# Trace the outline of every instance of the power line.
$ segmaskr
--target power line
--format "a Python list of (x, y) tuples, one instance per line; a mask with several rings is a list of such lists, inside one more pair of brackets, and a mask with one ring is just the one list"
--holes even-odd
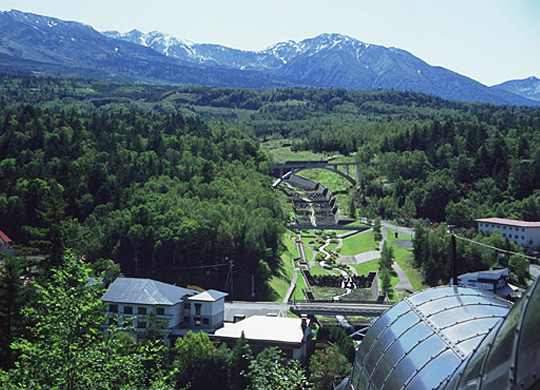
[(206, 268), (225, 267), (229, 267), (229, 264), (215, 264), (213, 265), (196, 266), (188, 267), (172, 267), (170, 268), (179, 269), (201, 269)]
[(453, 236), (460, 240), (465, 241), (467, 241), (477, 245), (496, 250), (496, 251), (508, 254), (520, 256), (526, 258), (530, 260), (538, 261), (538, 258), (520, 253), (515, 252), (499, 248), (486, 244), (469, 239), (462, 237), (453, 234)]

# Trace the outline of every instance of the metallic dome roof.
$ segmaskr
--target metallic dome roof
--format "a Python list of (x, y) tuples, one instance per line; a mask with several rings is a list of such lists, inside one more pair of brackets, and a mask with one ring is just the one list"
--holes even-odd
[(348, 385), (348, 389), (431, 389), (444, 387), (458, 368), (467, 360), (490, 331), (498, 327), (511, 308), (511, 303), (491, 293), (477, 289), (458, 287), (439, 287), (415, 294), (405, 299), (391, 308), (374, 323), (359, 347)]
[(538, 328), (540, 324), (540, 279), (537, 279), (522, 298), (516, 303), (502, 324), (484, 339), (476, 352), (460, 369), (452, 378), (446, 389), (473, 390), (512, 389), (523, 389), (538, 388), (540, 383), (540, 332)]

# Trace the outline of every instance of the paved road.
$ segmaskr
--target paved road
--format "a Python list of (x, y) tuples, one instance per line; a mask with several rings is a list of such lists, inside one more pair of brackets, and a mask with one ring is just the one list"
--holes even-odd
[(295, 266), (293, 269), (293, 276), (288, 290), (282, 301), (282, 303), (287, 303), (290, 299), (293, 292), (296, 286), (298, 275), (298, 270)]
[(540, 275), (540, 266), (538, 265), (531, 264), (529, 268), (529, 272), (534, 279), (538, 278)]
[(414, 289), (408, 278), (402, 268), (395, 262), (392, 265), (393, 270), (397, 273), (399, 280), (397, 284), (394, 287), (395, 290), (404, 290), (413, 293)]
[(392, 229), (398, 231), (398, 232), (406, 234), (414, 238), (414, 229), (412, 228), (398, 226), (388, 222), (382, 221), (382, 226), (386, 228)]
[[(298, 275), (298, 269), (297, 269), (293, 259), (292, 258), (293, 268), (293, 276), (288, 290), (282, 301), (284, 303), (289, 301), (294, 290), (296, 286)], [(301, 261), (304, 262), (306, 261), (306, 258), (302, 240), (301, 239), (301, 235), (297, 234), (296, 238), (296, 242)]]
[(378, 316), (392, 306), (383, 304), (339, 303), (326, 303), (322, 302), (308, 303), (297, 303), (293, 305), (277, 302), (248, 302), (237, 301), (233, 302), (225, 302), (225, 321), (232, 322), (235, 314), (243, 314), (247, 317), (255, 315), (276, 315), (281, 317), (285, 317), (288, 310), (300, 312), (308, 314), (310, 313), (315, 314), (356, 315)]
[(340, 256), (337, 260), (339, 263), (344, 264), (359, 264), (374, 260), (380, 258), (380, 252), (378, 251), (368, 251), (356, 255), (344, 256)]
[[(394, 261), (392, 265), (393, 270), (395, 271), (399, 279), (398, 283), (394, 286), (394, 290), (399, 291), (405, 291), (414, 292), (413, 287), (403, 269)], [(387, 228), (394, 229), (408, 229), (406, 230), (397, 230), (403, 233), (409, 234), (412, 229), (406, 228), (398, 227), (394, 225), (383, 223), (383, 227), (381, 231), (383, 239), (381, 240), (380, 245), (381, 251), (384, 243), (387, 239)]]

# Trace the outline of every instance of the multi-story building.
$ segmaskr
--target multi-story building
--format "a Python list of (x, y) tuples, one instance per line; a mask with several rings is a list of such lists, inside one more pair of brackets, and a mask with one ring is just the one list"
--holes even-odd
[(229, 294), (214, 290), (208, 290), (193, 296), (188, 297), (185, 305), (190, 309), (189, 314), (191, 328), (202, 329), (208, 332), (212, 332), (223, 326), (224, 320), (224, 305), (225, 297)]
[(110, 286), (102, 297), (102, 301), (107, 305), (107, 313), (109, 317), (109, 325), (116, 322), (121, 317), (121, 325), (131, 325), (138, 331), (143, 331), (149, 326), (148, 321), (152, 319), (163, 323), (162, 332), (167, 335), (166, 342), (170, 342), (170, 337), (182, 336), (190, 330), (202, 330), (208, 332), (212, 332), (223, 326), (224, 310), (224, 300), (228, 294), (214, 290), (208, 290), (203, 292), (171, 285), (150, 279), (126, 278), (117, 278)]
[(478, 230), (483, 233), (490, 234), (497, 230), (499, 231), (503, 239), (507, 239), (521, 246), (536, 246), (540, 245), (540, 222), (531, 222), (498, 218), (484, 218), (480, 219), (476, 219), (478, 226)]

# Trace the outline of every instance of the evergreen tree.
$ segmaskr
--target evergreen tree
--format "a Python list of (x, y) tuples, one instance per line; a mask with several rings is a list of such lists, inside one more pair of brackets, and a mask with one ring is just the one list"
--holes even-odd
[(246, 376), (253, 357), (251, 349), (243, 332), (242, 332), (241, 336), (237, 341), (231, 351), (231, 376), (230, 378), (231, 390), (245, 390), (249, 382)]
[[(102, 390), (129, 388), (138, 389), (170, 389), (162, 365), (155, 362), (161, 360), (160, 346), (151, 343), (143, 345), (133, 354), (122, 353), (122, 346), (114, 335), (119, 330), (111, 326), (109, 335), (99, 328), (106, 322), (101, 297), (103, 290), (98, 283), (88, 284), (90, 268), (84, 263), (68, 255), (61, 266), (51, 270), (50, 281), (42, 284), (32, 283), (32, 287), (37, 291), (38, 301), (35, 307), (30, 307), (25, 310), (25, 315), (31, 318), (34, 323), (30, 330), (31, 338), (19, 338), (13, 343), (13, 347), (20, 356), (14, 367), (3, 378), (2, 388), (19, 388), (73, 390), (83, 389)], [(153, 362), (153, 371), (144, 370), (149, 362)]]

